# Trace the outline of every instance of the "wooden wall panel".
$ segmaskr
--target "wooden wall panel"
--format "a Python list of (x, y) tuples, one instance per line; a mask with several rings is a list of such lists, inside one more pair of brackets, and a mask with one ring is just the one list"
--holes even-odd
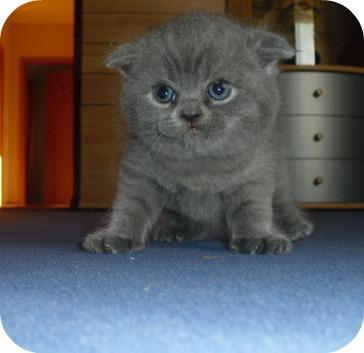
[(115, 191), (120, 159), (127, 142), (127, 127), (116, 106), (100, 105), (84, 105), (82, 109), (83, 122), (82, 127), (81, 172), (81, 180), (82, 202), (80, 206), (88, 208), (100, 208), (110, 207)]
[(112, 72), (110, 69), (105, 67), (104, 64), (105, 59), (109, 53), (111, 53), (118, 45), (107, 44), (109, 43), (91, 44), (84, 43), (82, 47), (83, 63), (82, 67), (82, 71), (84, 74), (91, 73), (108, 73)]
[(121, 43), (133, 40), (145, 34), (157, 26), (167, 22), (176, 16), (173, 14), (114, 14), (116, 13), (107, 14), (103, 13), (97, 14), (84, 14), (83, 35), (83, 43)]
[(82, 92), (82, 104), (85, 105), (91, 104), (89, 105), (97, 104), (110, 105), (117, 104), (119, 101), (121, 86), (121, 79), (120, 75), (116, 74), (84, 74), (82, 78), (83, 91)]
[(193, 10), (200, 10), (202, 9), (220, 13), (224, 12), (225, 6), (224, 1), (218, 0), (193, 0), (188, 1), (182, 0), (140, 0), (101, 0), (86, 0), (84, 3), (84, 12), (124, 12), (128, 13), (132, 12), (139, 13), (172, 13), (187, 12)]
[[(109, 153), (113, 149), (115, 154), (119, 154), (122, 150), (125, 140), (127, 137), (127, 129), (125, 121), (120, 112), (118, 106), (102, 105), (84, 105), (82, 108), (82, 115), (87, 118), (84, 122), (84, 126), (88, 134), (89, 140), (85, 141), (85, 145), (97, 146), (101, 149), (107, 149)], [(120, 147), (120, 150), (116, 150)]]
[(226, 13), (229, 15), (243, 22), (248, 22), (251, 20), (252, 14), (252, 0), (227, 0), (225, 1)]

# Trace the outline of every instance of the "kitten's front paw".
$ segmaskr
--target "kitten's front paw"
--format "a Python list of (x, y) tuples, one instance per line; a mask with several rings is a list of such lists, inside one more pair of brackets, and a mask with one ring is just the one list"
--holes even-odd
[(285, 233), (287, 234), (289, 239), (293, 241), (298, 240), (304, 238), (308, 236), (312, 233), (313, 229), (313, 225), (309, 220), (302, 218), (300, 218), (293, 221), (286, 225), (286, 229), (284, 229)]
[(264, 253), (277, 254), (286, 253), (290, 251), (292, 247), (291, 241), (286, 238), (282, 237), (272, 236), (263, 236), (265, 237), (255, 238), (256, 237), (236, 239), (232, 240), (230, 245), (231, 249), (242, 253), (259, 254), (266, 254)]
[(128, 252), (132, 250), (140, 250), (144, 247), (144, 243), (135, 241), (135, 240), (127, 238), (123, 238), (119, 235), (110, 234), (106, 232), (101, 230), (94, 233), (89, 234), (84, 240), (81, 245), (81, 248), (86, 251), (96, 253), (110, 253), (108, 254), (124, 253)]

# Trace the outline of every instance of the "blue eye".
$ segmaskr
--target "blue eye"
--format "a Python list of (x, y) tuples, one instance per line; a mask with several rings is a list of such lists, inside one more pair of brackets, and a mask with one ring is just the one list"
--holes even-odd
[(176, 94), (174, 90), (169, 86), (165, 84), (164, 84), (157, 86), (154, 90), (153, 95), (157, 102), (165, 104), (176, 100)]
[(208, 87), (208, 94), (212, 99), (217, 100), (223, 100), (227, 98), (230, 94), (231, 93), (231, 89), (229, 85), (226, 82), (222, 81), (218, 81), (211, 83)]

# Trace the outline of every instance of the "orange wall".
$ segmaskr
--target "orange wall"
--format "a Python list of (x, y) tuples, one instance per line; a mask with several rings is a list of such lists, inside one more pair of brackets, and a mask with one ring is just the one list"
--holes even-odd
[(4, 27), (1, 40), (4, 50), (4, 90), (2, 126), (3, 144), (2, 148), (3, 158), (3, 205), (25, 205), (25, 180), (24, 129), (22, 111), (23, 104), (22, 100), (21, 83), (21, 62), (22, 58), (54, 58), (58, 57), (65, 58), (73, 58), (73, 23), (15, 23), (7, 22)]

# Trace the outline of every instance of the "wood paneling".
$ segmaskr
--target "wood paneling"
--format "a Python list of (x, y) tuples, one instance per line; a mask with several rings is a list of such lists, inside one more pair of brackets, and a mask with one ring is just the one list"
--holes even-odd
[(149, 14), (145, 15), (141, 14), (108, 14), (103, 13), (99, 14), (84, 14), (83, 37), (83, 43), (124, 43), (135, 39), (145, 34), (155, 27), (167, 22), (176, 16), (172, 14)]
[(127, 128), (125, 123), (116, 106), (94, 106), (83, 105), (82, 110), (83, 121), (82, 130), (81, 171), (81, 207), (110, 207), (114, 195), (120, 159), (127, 142)]
[(83, 44), (82, 49), (83, 61), (82, 70), (84, 74), (91, 73), (109, 73), (114, 72), (104, 66), (104, 62), (107, 55), (113, 51), (118, 45), (114, 45), (101, 43), (102, 44)]
[(225, 9), (224, 1), (218, 0), (195, 0), (191, 1), (179, 0), (124, 0), (86, 0), (84, 3), (84, 12), (123, 12), (128, 13), (132, 12), (141, 13), (172, 13), (187, 12), (193, 10), (208, 10), (214, 12), (219, 12), (223, 13)]
[(108, 105), (117, 104), (119, 101), (121, 86), (121, 79), (120, 75), (114, 74), (84, 74), (82, 80), (83, 89), (82, 94), (82, 104), (104, 104)]
[(231, 16), (243, 22), (248, 22), (251, 20), (252, 16), (252, 0), (226, 0), (225, 3), (226, 13)]
[(123, 147), (127, 136), (127, 129), (125, 121), (118, 106), (102, 105), (83, 105), (82, 110), (82, 115), (88, 118), (84, 120), (83, 128), (84, 126), (85, 128), (82, 132), (82, 137), (86, 138), (86, 133), (89, 140), (85, 140), (85, 146), (89, 145), (101, 147), (108, 150), (108, 151), (116, 149), (115, 153), (119, 154), (121, 150), (117, 150), (119, 146)]

